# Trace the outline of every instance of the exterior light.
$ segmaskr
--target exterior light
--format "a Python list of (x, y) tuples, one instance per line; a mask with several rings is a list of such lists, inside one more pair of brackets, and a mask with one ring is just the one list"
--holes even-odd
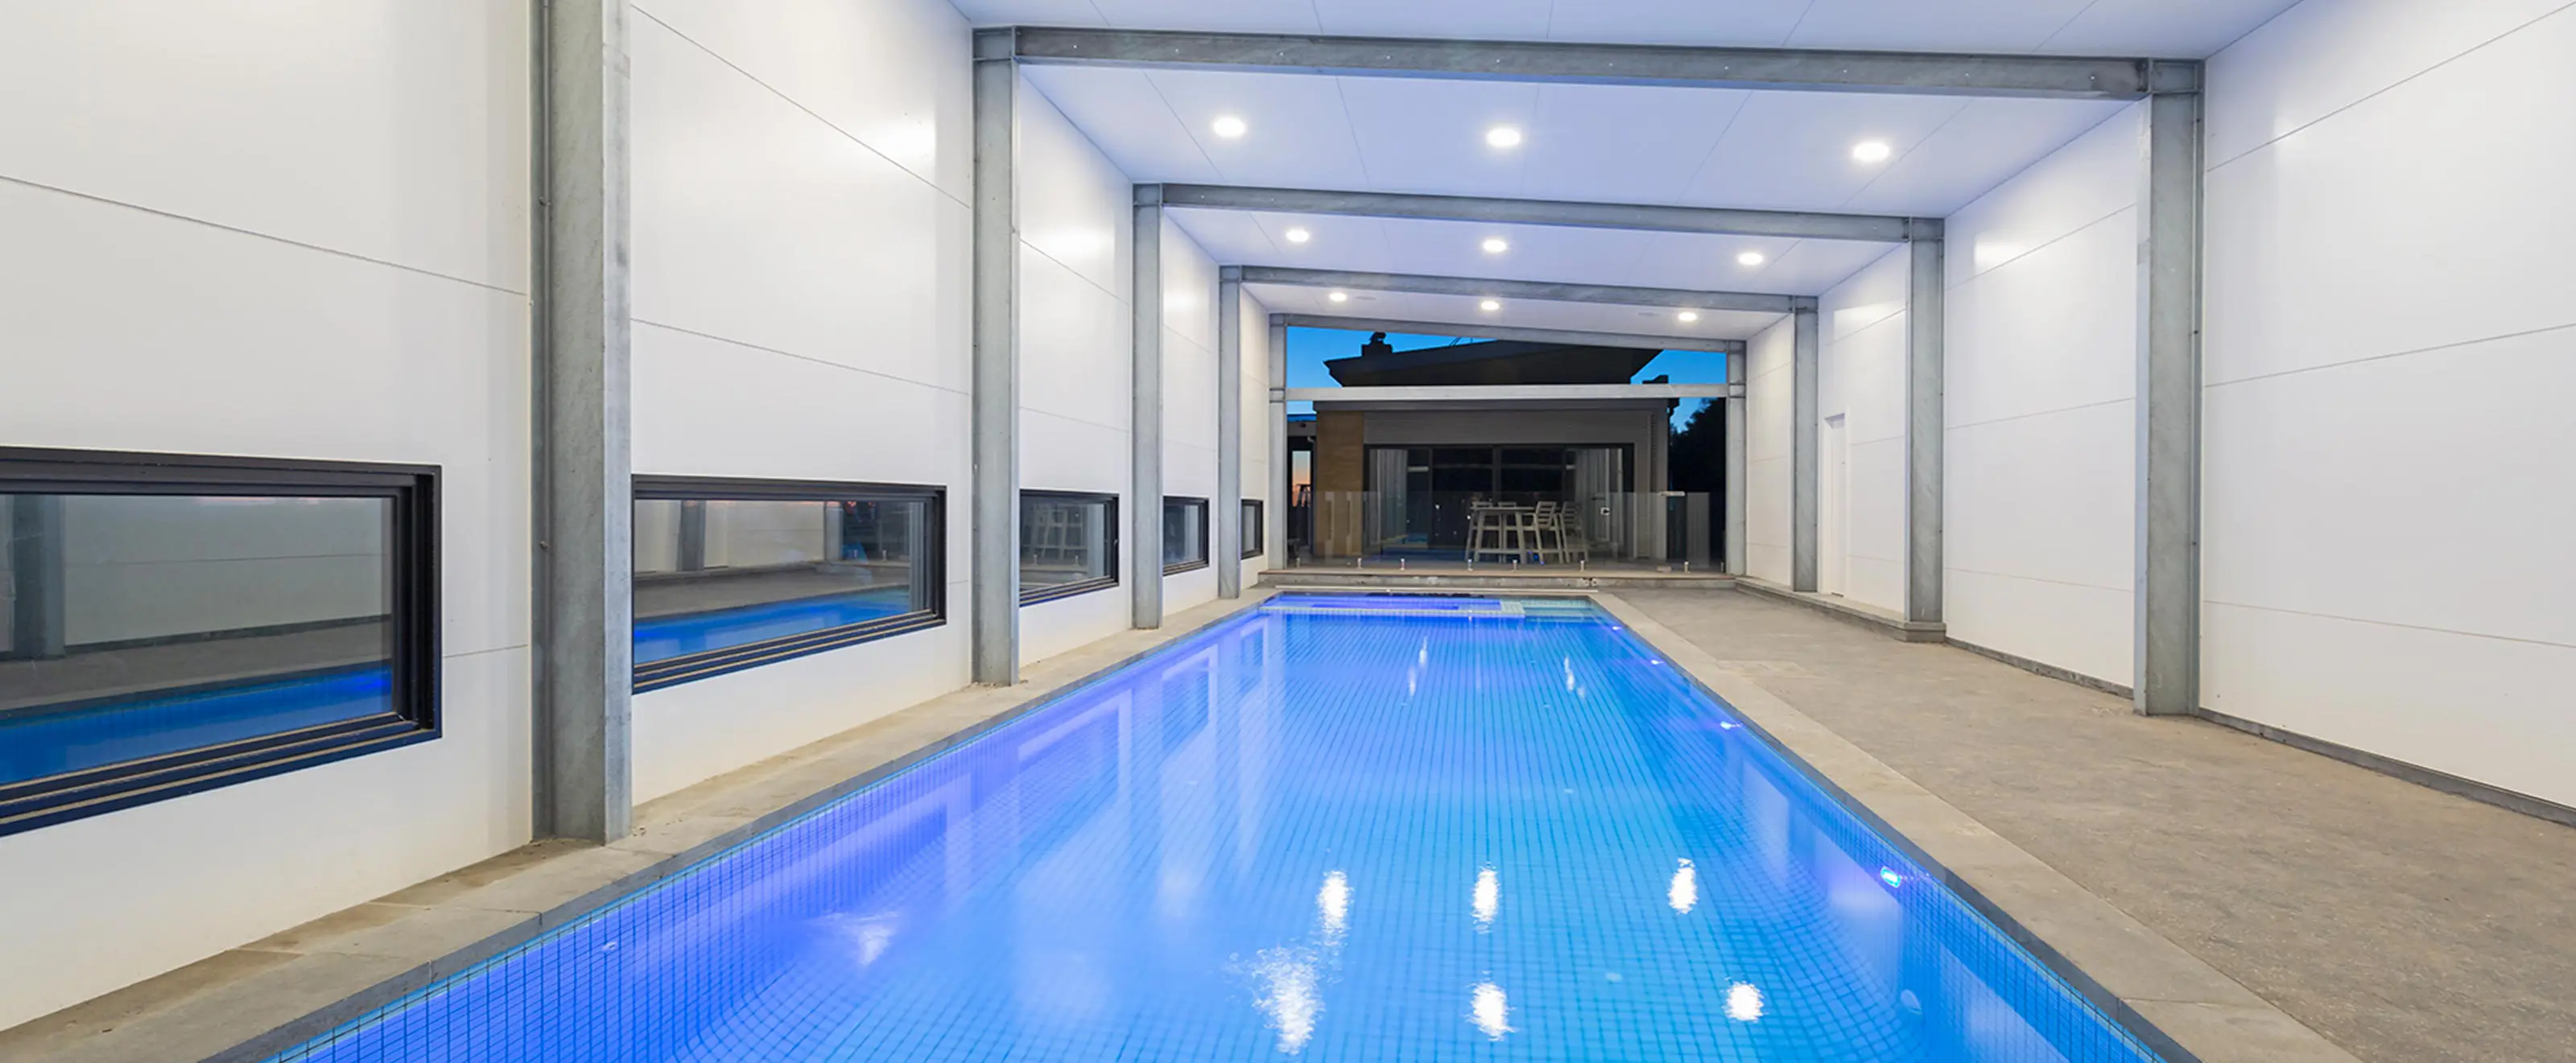
[(1765, 255), (1757, 251), (1747, 251), (1737, 255), (1736, 260), (1740, 265), (1748, 267), (1760, 266), (1767, 260)]
[(1509, 250), (1509, 243), (1501, 237), (1490, 237), (1482, 241), (1481, 247), (1484, 252), (1490, 254), (1501, 254)]
[(1858, 143), (1852, 148), (1852, 155), (1855, 160), (1865, 163), (1876, 163), (1885, 161), (1893, 154), (1890, 146), (1884, 141), (1871, 140)]
[(1248, 131), (1247, 123), (1241, 118), (1229, 115), (1217, 118), (1213, 124), (1213, 131), (1222, 138), (1233, 139), (1243, 137)]
[(1312, 236), (1311, 232), (1304, 228), (1291, 228), (1284, 234), (1289, 243), (1302, 244), (1308, 242)]
[(1493, 148), (1504, 149), (1518, 147), (1523, 141), (1523, 134), (1516, 128), (1508, 126), (1498, 126), (1489, 130), (1485, 136), (1486, 143)]
[(1696, 311), (1684, 310), (1677, 315), (1678, 320), (1684, 323), (1693, 323), (1698, 321), (1700, 316)]
[(1501, 305), (1498, 300), (1490, 299), (1485, 299), (1480, 304), (1480, 309), (1486, 312), (1494, 312), (1501, 310)]
[(1342, 291), (1331, 291), (1327, 297), (1330, 302), (1337, 303), (1343, 303), (1348, 301), (1349, 297), (1347, 293)]

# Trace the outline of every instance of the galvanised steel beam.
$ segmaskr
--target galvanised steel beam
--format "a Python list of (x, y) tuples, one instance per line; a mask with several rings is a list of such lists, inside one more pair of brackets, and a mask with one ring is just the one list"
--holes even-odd
[(2130, 100), (2158, 93), (2198, 91), (2202, 65), (2196, 61), (2131, 58), (1461, 40), (1070, 28), (1011, 27), (1015, 58), (1038, 64), (1201, 69), (1295, 74), (1791, 91)]
[(1819, 434), (1821, 363), (1819, 310), (1804, 307), (1794, 314), (1791, 386), (1791, 588), (1797, 592), (1816, 592), (1819, 588), (1820, 539)]
[(1906, 566), (1905, 619), (1912, 623), (1937, 623), (1943, 620), (1944, 567), (1945, 399), (1945, 242), (1925, 239), (1909, 245), (1909, 268), (1906, 480)]
[(1159, 185), (1163, 204), (1173, 207), (1306, 214), (1788, 238), (1888, 242), (1940, 237), (1941, 219), (1829, 213), (1349, 191), (1178, 184)]
[(1287, 326), (1474, 338), (1670, 350), (1729, 352), (1744, 350), (1747, 341), (1600, 331), (1552, 329), (1480, 324), (1432, 322), (1331, 315), (1281, 314), (1273, 316)]
[(1163, 610), (1163, 452), (1162, 338), (1164, 311), (1161, 248), (1165, 211), (1158, 198), (1159, 186), (1137, 185), (1134, 200), (1131, 305), (1131, 510), (1128, 516), (1129, 585), (1132, 597), (1132, 628), (1153, 629), (1161, 627)]
[(2150, 715), (2184, 715), (2199, 712), (2200, 508), (2202, 361), (2202, 98), (2197, 95), (2156, 96), (2149, 107), (2140, 219), (2138, 373), (2133, 697), (2136, 711)]
[(1004, 38), (978, 34), (972, 80), (973, 178), (972, 182), (971, 525), (970, 533), (972, 677), (976, 683), (1007, 686), (1017, 682), (1019, 658), (1018, 340), (1017, 321), (1016, 101), (1019, 73)]
[(631, 826), (632, 563), (629, 69), (628, 0), (564, 0), (535, 10), (534, 159), (532, 354), (534, 732), (532, 825), (535, 835), (606, 842), (627, 836)]
[(1265, 567), (1281, 567), (1290, 554), (1288, 542), (1288, 513), (1291, 501), (1289, 486), (1291, 457), (1288, 439), (1286, 395), (1287, 323), (1284, 314), (1269, 314), (1266, 334), (1269, 457), (1264, 495), (1268, 501), (1264, 508), (1265, 532)]
[(1240, 268), (1221, 267), (1218, 288), (1218, 383), (1216, 396), (1218, 419), (1218, 460), (1216, 496), (1211, 503), (1214, 532), (1208, 558), (1216, 573), (1219, 598), (1240, 598), (1242, 589), (1241, 573), (1243, 434), (1243, 417), (1241, 319), (1242, 285)]
[(1697, 310), (1788, 314), (1801, 305), (1815, 305), (1814, 297), (1738, 292), (1721, 292), (1614, 285), (1521, 281), (1281, 267), (1241, 266), (1243, 283), (1421, 294), (1639, 306)]
[(1730, 574), (1743, 575), (1748, 566), (1749, 496), (1749, 464), (1748, 399), (1745, 392), (1749, 381), (1748, 352), (1730, 352), (1728, 358), (1728, 379), (1734, 388), (1724, 403), (1724, 518), (1723, 569)]

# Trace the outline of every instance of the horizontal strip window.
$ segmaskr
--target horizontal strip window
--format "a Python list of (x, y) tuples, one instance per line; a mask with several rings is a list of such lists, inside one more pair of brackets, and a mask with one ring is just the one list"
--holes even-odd
[(1027, 491), (1020, 492), (1020, 601), (1023, 606), (1118, 586), (1118, 500), (1115, 495), (1071, 492)]
[(0, 835), (26, 830), (437, 737), (438, 729), (438, 479), (434, 467), (79, 451), (0, 449), (0, 753)]
[(1210, 561), (1210, 503), (1204, 498), (1166, 496), (1162, 506), (1163, 572), (1169, 575), (1206, 568)]
[(1241, 559), (1250, 559), (1261, 556), (1266, 552), (1266, 524), (1264, 519), (1265, 503), (1260, 500), (1245, 499), (1241, 501), (1240, 537)]
[(637, 476), (634, 480), (633, 642), (634, 690), (639, 693), (943, 624), (944, 493), (939, 488), (851, 483)]

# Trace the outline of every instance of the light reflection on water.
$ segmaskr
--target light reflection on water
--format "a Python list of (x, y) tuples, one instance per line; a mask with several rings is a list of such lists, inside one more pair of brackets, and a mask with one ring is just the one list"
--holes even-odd
[(792, 1060), (1430, 1059), (1508, 1051), (1550, 1058), (1638, 1058), (1639, 1045), (1668, 1047), (1672, 1058), (1901, 1060), (1934, 1063), (2140, 1063), (2150, 1059), (1890, 846), (1820, 796), (1796, 771), (1602, 618), (1378, 615), (1261, 613), (1186, 642), (809, 817), (317, 1047), (310, 1059), (343, 1061)]

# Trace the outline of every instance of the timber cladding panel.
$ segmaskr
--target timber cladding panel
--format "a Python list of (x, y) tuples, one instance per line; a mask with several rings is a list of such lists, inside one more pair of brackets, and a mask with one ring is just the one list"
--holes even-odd
[(1314, 487), (1315, 547), (1319, 556), (1355, 556), (1361, 552), (1363, 502), (1361, 494), (1365, 488), (1365, 419), (1361, 411), (1319, 411), (1317, 415), (1316, 445), (1313, 469)]

